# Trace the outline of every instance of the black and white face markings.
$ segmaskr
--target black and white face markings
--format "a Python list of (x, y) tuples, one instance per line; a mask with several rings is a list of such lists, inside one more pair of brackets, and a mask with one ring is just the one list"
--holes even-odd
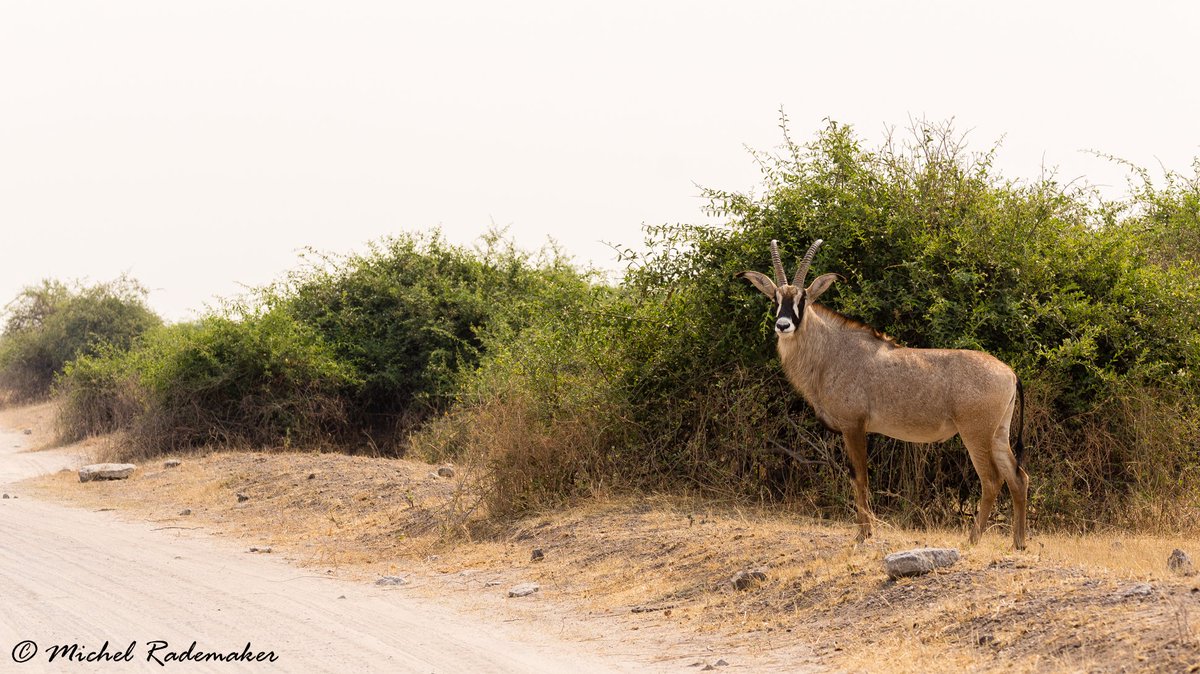
[(777, 319), (775, 325), (775, 332), (781, 335), (793, 333), (799, 326), (804, 314), (805, 302), (805, 294), (803, 290), (792, 286), (785, 286), (781, 288), (777, 288), (775, 298)]

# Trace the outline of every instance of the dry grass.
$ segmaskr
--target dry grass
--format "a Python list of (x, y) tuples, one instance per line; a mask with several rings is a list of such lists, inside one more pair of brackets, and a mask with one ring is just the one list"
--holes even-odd
[[(72, 474), (47, 475), (30, 485), (47, 495), (92, 507), (115, 508), (171, 526), (201, 527), (250, 544), (269, 544), (303, 564), (364, 576), (400, 572), (423, 578), (428, 591), (478, 597), (486, 580), (536, 580), (544, 586), (540, 598), (582, 621), (604, 615), (615, 620), (617, 630), (729, 654), (773, 653), (850, 671), (1184, 671), (1200, 663), (1200, 589), (1195, 578), (1172, 578), (1165, 569), (1166, 555), (1176, 546), (1200, 556), (1192, 539), (1115, 534), (1081, 536), (1034, 535), (1028, 553), (1011, 554), (1007, 531), (992, 532), (951, 569), (919, 578), (888, 582), (880, 564), (887, 552), (924, 545), (964, 546), (965, 534), (957, 531), (904, 531), (883, 526), (873, 541), (854, 547), (849, 525), (800, 519), (786, 512), (674, 497), (591, 499), (570, 507), (504, 524), (458, 520), (456, 490), (462, 476), (449, 480), (428, 476), (432, 467), (421, 463), (330, 454), (270, 453), (218, 453), (188, 458), (178, 469), (142, 468), (129, 481), (80, 485)], [(741, 592), (726, 583), (735, 572), (765, 567), (768, 580)], [(1137, 582), (1151, 583), (1151, 595), (1125, 597), (1120, 594)], [(532, 548), (544, 549), (545, 561), (530, 562)]]

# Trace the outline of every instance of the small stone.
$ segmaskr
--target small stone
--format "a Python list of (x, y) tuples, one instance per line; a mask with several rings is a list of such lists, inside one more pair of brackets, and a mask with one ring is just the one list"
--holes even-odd
[(715, 664), (718, 667), (722, 667), (727, 666), (730, 664), (728, 662), (723, 659), (719, 659)]
[(249, 552), (254, 553), (272, 553), (272, 546), (253, 546), (249, 548)]
[(485, 588), (498, 586), (501, 585), (501, 581), (495, 580), (491, 580), (484, 583)]
[(759, 568), (751, 570), (738, 572), (730, 579), (729, 583), (734, 589), (739, 591), (748, 589), (756, 583), (764, 581), (768, 578), (764, 569)]
[(544, 551), (540, 548), (536, 548), (532, 550), (531, 557), (531, 562), (536, 562), (543, 561), (545, 557)]
[(79, 471), (79, 478), (80, 482), (87, 482), (95, 480), (115, 480), (128, 478), (137, 467), (133, 464), (120, 464), (106, 463), (104, 464), (94, 464), (82, 467)]
[(9, 494), (5, 493), (4, 493), (2, 497), (4, 499), (10, 499), (10, 498)]
[(380, 586), (400, 586), (408, 584), (408, 580), (406, 578), (397, 576), (383, 576), (376, 580), (375, 585)]
[(708, 664), (699, 671), (711, 671), (716, 669), (712, 664)]
[(182, 464), (181, 460), (175, 459), (169, 459), (164, 462), (163, 465), (164, 468), (174, 468), (178, 467)]
[(23, 434), (26, 435), (30, 435), (33, 433), (32, 429), (28, 428), (27, 428), (23, 430)]
[(512, 598), (517, 597), (523, 597), (531, 595), (539, 591), (541, 587), (535, 583), (523, 583), (513, 587), (508, 590), (508, 597)]
[(1193, 563), (1189, 555), (1185, 552), (1179, 549), (1174, 549), (1168, 558), (1167, 563), (1168, 570), (1177, 575), (1188, 576), (1195, 574)]
[(237, 493), (236, 496), (239, 503), (247, 501), (251, 498), (250, 497), (242, 493)]
[(923, 575), (930, 572), (935, 568), (949, 566), (959, 561), (959, 552), (954, 549), (930, 548), (921, 548), (912, 550), (890, 554), (884, 558), (884, 565), (890, 579), (896, 579), (902, 577)]
[(431, 471), (426, 475), (430, 479), (440, 479), (437, 473)]
[(310, 473), (307, 477), (308, 480), (312, 480), (316, 478), (316, 474), (314, 473)]
[(192, 515), (192, 511), (193, 510), (186, 508), (179, 512), (179, 516), (188, 516)]
[(340, 595), (337, 599), (341, 600), (342, 599), (346, 599), (346, 596), (344, 595)]
[(437, 472), (437, 476), (445, 478), (452, 478), (455, 473), (453, 468), (448, 465), (438, 467)]

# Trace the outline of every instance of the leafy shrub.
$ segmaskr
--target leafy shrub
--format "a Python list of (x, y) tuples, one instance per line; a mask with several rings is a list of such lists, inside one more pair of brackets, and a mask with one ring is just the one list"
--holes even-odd
[(125, 349), (140, 334), (162, 322), (145, 304), (146, 291), (136, 281), (123, 277), (114, 281), (86, 286), (69, 286), (60, 282), (47, 280), (38, 285), (25, 288), (5, 309), (7, 319), (0, 340), (0, 389), (6, 390), (12, 399), (19, 401), (36, 399), (47, 395), (55, 377), (69, 361), (80, 356), (99, 353), (108, 349)]
[(344, 391), (354, 427), (369, 434), (380, 447), (392, 448), (405, 440), (402, 433), (444, 407), (453, 397), (457, 372), (479, 362), (489, 332), (516, 328), (535, 317), (559, 314), (559, 288), (580, 284), (585, 277), (553, 248), (534, 256), (518, 249), (498, 231), (485, 236), (478, 251), (449, 245), (437, 231), (425, 236), (404, 235), (371, 244), (366, 254), (323, 258), (324, 265), (295, 273), (286, 283), (271, 290), (302, 322), (316, 330), (330, 346), (335, 356), (355, 373), (355, 386)]
[(194, 323), (174, 325), (149, 332), (131, 351), (82, 358), (70, 364), (57, 387), (63, 399), (62, 423), (68, 438), (120, 429), (127, 430), (127, 455), (147, 455), (208, 445), (257, 446), (324, 446), (343, 430), (346, 415), (339, 391), (354, 381), (348, 370), (335, 358), (320, 337), (281, 308), (272, 308), (238, 317), (211, 316)]
[(557, 287), (558, 302), (554, 312), (543, 312), (531, 322), (505, 325), (482, 337), (483, 356), (477, 367), (460, 371), (455, 406), (415, 434), (411, 442), (416, 454), (429, 461), (458, 460), (471, 464), (476, 495), (492, 516), (505, 516), (554, 505), (567, 497), (594, 493), (613, 485), (628, 486), (625, 451), (630, 448), (622, 383), (627, 364), (620, 349), (608, 341), (614, 321), (622, 320), (607, 311), (615, 305), (612, 290), (578, 280)]

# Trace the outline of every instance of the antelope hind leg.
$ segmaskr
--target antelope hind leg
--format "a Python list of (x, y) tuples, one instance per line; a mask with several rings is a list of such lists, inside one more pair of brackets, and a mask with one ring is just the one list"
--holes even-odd
[(1013, 504), (1013, 524), (1014, 548), (1018, 550), (1025, 550), (1026, 526), (1026, 515), (1028, 492), (1028, 475), (1022, 468), (1018, 466), (1014, 455), (1006, 440), (1003, 444), (997, 444), (993, 451), (993, 458), (998, 469), (1008, 486)]

